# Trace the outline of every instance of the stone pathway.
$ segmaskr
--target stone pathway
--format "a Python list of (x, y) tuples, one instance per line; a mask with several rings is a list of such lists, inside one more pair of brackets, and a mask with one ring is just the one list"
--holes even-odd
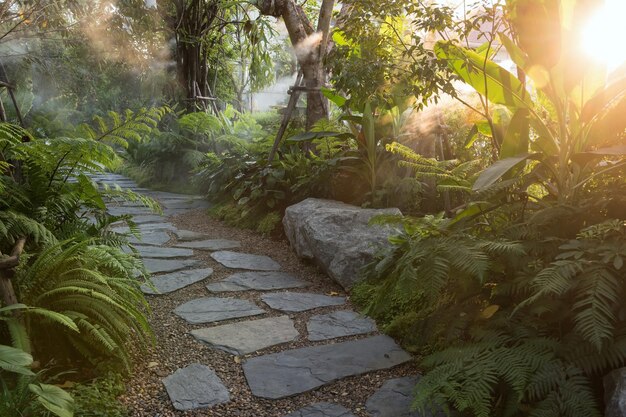
[[(116, 215), (130, 214), (142, 235), (129, 238), (133, 248), (126, 249), (142, 258), (147, 271), (151, 273), (149, 282), (141, 286), (142, 291), (150, 297), (163, 297), (197, 283), (205, 283), (206, 297), (188, 299), (172, 308), (171, 314), (193, 326), (189, 333), (197, 342), (199, 349), (216, 349), (230, 353), (239, 365), (252, 394), (261, 399), (275, 400), (298, 395), (327, 386), (345, 378), (389, 369), (412, 360), (411, 356), (400, 348), (391, 338), (379, 334), (373, 321), (349, 309), (343, 296), (305, 291), (311, 282), (281, 271), (281, 265), (269, 257), (255, 254), (254, 247), (244, 247), (240, 241), (214, 238), (208, 234), (179, 229), (167, 220), (167, 216), (210, 206), (205, 200), (196, 197), (143, 189), (131, 180), (115, 174), (93, 176), (102, 185), (119, 186), (156, 199), (163, 206), (163, 215), (156, 214), (137, 203), (109, 202), (109, 211)], [(210, 363), (190, 363), (163, 377), (162, 381), (173, 408), (177, 410), (207, 409), (232, 401), (233, 387), (228, 387), (216, 373)], [(417, 377), (387, 380), (368, 400), (364, 409), (348, 409), (340, 404), (325, 402), (323, 398), (295, 411), (284, 413), (284, 417), (415, 417), (420, 415), (410, 411), (411, 391)], [(220, 280), (211, 280), (215, 266), (232, 270), (231, 274)], [(309, 311), (317, 313), (309, 317), (305, 328), (295, 326), (295, 318)], [(289, 349), (281, 346), (297, 340), (306, 341), (305, 347)], [(120, 233), (130, 233), (129, 227), (121, 222), (112, 229)], [(208, 251), (212, 260), (204, 261), (195, 255)]]

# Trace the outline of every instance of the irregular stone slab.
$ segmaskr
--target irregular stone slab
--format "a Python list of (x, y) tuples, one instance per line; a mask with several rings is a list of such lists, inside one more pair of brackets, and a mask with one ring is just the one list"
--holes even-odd
[(142, 259), (144, 265), (149, 272), (153, 273), (172, 272), (184, 269), (201, 267), (203, 265), (202, 261), (190, 259), (181, 260), (175, 259), (164, 259), (146, 258)]
[(273, 399), (283, 398), (308, 391), (345, 377), (363, 374), (372, 371), (389, 368), (409, 361), (412, 357), (403, 350), (388, 336), (381, 335), (354, 341), (295, 349), (249, 359), (243, 365), (244, 373), (253, 394), (258, 397)]
[(193, 241), (179, 243), (175, 245), (176, 247), (191, 248), (195, 249), (213, 251), (217, 251), (227, 249), (232, 249), (239, 248), (241, 245), (239, 241), (228, 240), (222, 239), (207, 239), (209, 240)]
[(135, 216), (140, 215), (151, 215), (156, 213), (150, 209), (146, 207), (122, 207), (119, 206), (115, 207), (110, 207), (107, 209), (110, 214), (116, 216), (125, 215), (127, 214)]
[(172, 210), (180, 209), (187, 210), (191, 209), (204, 208), (209, 208), (211, 205), (207, 200), (201, 199), (183, 200), (176, 198), (178, 199), (161, 199), (162, 204), (168, 209), (174, 209)]
[(398, 233), (392, 226), (369, 226), (369, 220), (376, 215), (402, 215), (398, 209), (365, 209), (335, 201), (310, 198), (287, 208), (283, 220), (283, 224), (287, 238), (298, 256), (314, 261), (347, 290), (360, 279), (362, 267), (373, 260), (376, 253), (383, 248), (390, 247), (388, 237)]
[(332, 296), (328, 296), (320, 294), (310, 293), (282, 292), (266, 294), (261, 296), (262, 300), (272, 308), (278, 310), (286, 312), (299, 312), (321, 307), (334, 306), (344, 304), (346, 300), (345, 297)]
[(348, 409), (342, 406), (335, 404), (324, 402), (320, 402), (303, 408), (296, 411), (283, 417), (356, 417)]
[[(411, 407), (414, 397), (413, 390), (419, 379), (418, 375), (409, 377), (397, 378), (386, 381), (366, 402), (366, 409), (372, 417), (434, 417), (430, 412), (423, 414), (416, 411), (411, 411)], [(443, 416), (446, 414), (436, 413), (435, 416)]]
[(167, 232), (155, 230), (153, 231), (142, 233), (139, 237), (131, 236), (127, 240), (132, 244), (137, 244), (154, 245), (158, 246), (166, 243), (171, 239)]
[(213, 269), (209, 268), (202, 269), (185, 270), (160, 276), (151, 277), (150, 280), (154, 288), (146, 284), (141, 285), (141, 290), (146, 294), (164, 294), (172, 292), (200, 281), (209, 277), (213, 273)]
[(182, 242), (207, 239), (210, 237), (208, 235), (201, 233), (191, 231), (187, 230), (178, 230), (174, 233), (176, 234), (178, 240)]
[(242, 253), (228, 251), (219, 251), (211, 254), (211, 257), (218, 262), (228, 268), (268, 271), (273, 271), (278, 270), (282, 267), (276, 262), (267, 256)]
[(138, 216), (133, 216), (133, 221), (138, 224), (151, 223), (158, 223), (163, 222), (164, 218), (163, 216), (157, 215), (136, 215)]
[[(173, 258), (186, 257), (193, 256), (193, 250), (189, 249), (177, 248), (163, 247), (153, 246), (135, 245), (134, 247), (139, 253), (142, 257), (151, 258)], [(131, 254), (131, 250), (125, 246), (124, 251)]]
[(217, 322), (229, 319), (259, 315), (266, 312), (250, 301), (232, 298), (219, 298), (211, 297), (209, 298), (203, 298), (192, 300), (177, 307), (173, 312), (188, 322), (194, 324)]
[(254, 290), (272, 290), (294, 288), (300, 288), (308, 286), (308, 282), (300, 280), (287, 273), (270, 271), (266, 272), (261, 272), (256, 271), (248, 272), (236, 273), (219, 282), (211, 283), (207, 285), (208, 291), (217, 292), (222, 292)]
[(377, 330), (375, 322), (371, 319), (363, 316), (353, 311), (337, 311), (328, 314), (312, 316), (307, 325), (308, 339), (312, 341), (326, 340), (339, 337), (369, 333)]
[(175, 409), (180, 410), (190, 410), (202, 408), (208, 408), (220, 404), (228, 402), (230, 398), (229, 392), (215, 372), (206, 366), (196, 363), (177, 370), (171, 375), (163, 379), (163, 383)]
[(192, 330), (191, 333), (197, 340), (208, 344), (215, 348), (237, 355), (242, 355), (254, 352), (269, 347), (295, 340), (299, 334), (295, 328), (291, 319), (286, 316), (280, 316), (219, 326), (216, 327)]
[[(146, 233), (156, 231), (163, 231), (167, 230), (175, 232), (177, 231), (177, 228), (169, 222), (159, 222), (157, 223), (150, 223), (138, 224), (138, 227), (141, 233)], [(118, 233), (130, 233), (129, 227), (120, 223), (117, 223), (121, 224), (111, 229)]]

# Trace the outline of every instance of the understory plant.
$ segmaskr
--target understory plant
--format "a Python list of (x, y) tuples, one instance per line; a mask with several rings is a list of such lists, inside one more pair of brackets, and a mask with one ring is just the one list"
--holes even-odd
[(15, 297), (21, 304), (0, 306), (11, 315), (2, 325), (0, 344), (17, 350), (4, 350), (10, 353), (24, 352), (23, 357), (52, 368), (34, 375), (30, 371), (18, 376), (1, 376), (4, 384), (2, 394), (14, 414), (40, 416), (49, 412), (64, 417), (72, 416), (71, 396), (57, 387), (49, 385), (51, 376), (80, 370), (80, 377), (75, 374), (69, 378), (94, 377), (103, 369), (111, 369), (114, 362), (117, 373), (131, 369), (130, 352), (151, 342), (151, 331), (147, 322), (148, 306), (139, 288), (143, 267), (138, 259), (122, 251), (121, 247), (128, 243), (126, 237), (112, 232), (109, 228), (114, 221), (129, 220), (126, 216), (113, 216), (108, 213), (106, 203), (112, 200), (131, 200), (160, 211), (156, 202), (131, 192), (99, 184), (90, 177), (119, 165), (119, 152), (128, 146), (128, 140), (135, 140), (155, 128), (167, 109), (154, 109), (97, 117), (92, 123), (65, 130), (68, 136), (40, 139), (21, 127), (0, 122), (0, 253), (10, 254), (18, 241), (26, 242), (17, 267), (1, 272), (12, 280), (14, 294), (3, 293), (3, 301)]
[(602, 379), (607, 373), (626, 364), (625, 314), (621, 302), (626, 291), (624, 268), (626, 220), (625, 189), (626, 120), (621, 116), (626, 102), (626, 84), (623, 71), (608, 76), (604, 68), (584, 59), (577, 47), (574, 28), (580, 27), (585, 8), (584, 2), (509, 1), (499, 12), (507, 21), (498, 37), (517, 66), (517, 76), (490, 60), (495, 38), (486, 37), (486, 44), (474, 49), (447, 40), (436, 43), (435, 52), (461, 80), (471, 86), (491, 106), (498, 106), (509, 115), (501, 124), (490, 122), (496, 161), (472, 182), (470, 195), (449, 219), (401, 220), (406, 231), (392, 241), (394, 248), (369, 269), (369, 278), (355, 290), (357, 300), (405, 343), (426, 356), (422, 361), (424, 375), (417, 384), (415, 406), (421, 410), (441, 410), (480, 417), (503, 416), (549, 416), (578, 417), (602, 415), (604, 393)]

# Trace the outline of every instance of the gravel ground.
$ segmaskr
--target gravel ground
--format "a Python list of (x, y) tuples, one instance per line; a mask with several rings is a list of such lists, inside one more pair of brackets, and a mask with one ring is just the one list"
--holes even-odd
[[(150, 320), (156, 336), (156, 345), (146, 354), (136, 354), (134, 374), (127, 384), (127, 392), (121, 399), (129, 408), (131, 416), (165, 417), (170, 416), (280, 417), (309, 404), (321, 401), (333, 402), (351, 409), (356, 416), (368, 417), (364, 410), (365, 400), (388, 379), (414, 374), (418, 371), (412, 363), (401, 365), (392, 369), (344, 379), (306, 393), (279, 400), (268, 400), (255, 397), (251, 394), (245, 379), (241, 364), (247, 358), (300, 347), (339, 342), (364, 337), (368, 335), (339, 338), (331, 341), (309, 342), (306, 338), (306, 322), (313, 315), (351, 307), (350, 302), (344, 306), (321, 308), (300, 313), (289, 313), (301, 335), (295, 341), (241, 357), (236, 357), (228, 353), (210, 348), (196, 341), (188, 332), (195, 328), (208, 327), (212, 325), (191, 325), (171, 312), (175, 307), (194, 298), (205, 297), (211, 294), (205, 287), (207, 283), (221, 280), (234, 272), (212, 260), (207, 252), (195, 250), (194, 257), (205, 261), (206, 265), (214, 269), (213, 275), (206, 280), (166, 295), (148, 297), (152, 312)], [(291, 250), (287, 241), (264, 238), (255, 232), (229, 227), (207, 215), (205, 210), (200, 209), (169, 218), (178, 228), (205, 233), (211, 237), (238, 240), (243, 244), (239, 251), (269, 256), (281, 264), (282, 270), (313, 283), (308, 287), (289, 291), (313, 292), (336, 295), (345, 295), (344, 290), (316, 267), (299, 260)], [(207, 365), (216, 372), (230, 392), (232, 401), (209, 409), (181, 412), (172, 407), (161, 380), (178, 369), (195, 362)], [(250, 291), (234, 293), (222, 293), (218, 295), (250, 299), (260, 306), (264, 305), (260, 299), (261, 291)], [(268, 308), (268, 314), (256, 318), (283, 315)], [(214, 326), (251, 319), (243, 318), (220, 322)], [(168, 245), (176, 243), (173, 238)]]

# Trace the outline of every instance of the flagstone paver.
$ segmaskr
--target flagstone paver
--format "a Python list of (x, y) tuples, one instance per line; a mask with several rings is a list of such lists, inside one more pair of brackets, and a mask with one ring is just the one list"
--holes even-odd
[[(167, 294), (209, 278), (214, 271), (202, 261), (194, 258), (194, 251), (212, 251), (211, 257), (224, 267), (249, 271), (236, 272), (217, 282), (207, 283), (206, 288), (212, 292), (230, 292), (242, 298), (210, 297), (185, 300), (171, 312), (191, 324), (208, 324), (204, 327), (192, 329), (190, 333), (200, 342), (238, 356), (249, 355), (286, 343), (314, 341), (322, 344), (294, 349), (283, 348), (275, 353), (248, 358), (242, 365), (245, 378), (253, 395), (261, 398), (278, 399), (303, 393), (348, 377), (390, 368), (407, 362), (412, 358), (390, 338), (381, 334), (338, 343), (323, 341), (346, 336), (365, 335), (376, 331), (375, 322), (350, 310), (313, 315), (306, 324), (307, 337), (304, 341), (293, 323), (299, 313), (313, 309), (344, 305), (346, 297), (293, 291), (275, 292), (279, 290), (303, 288), (312, 284), (291, 274), (279, 271), (282, 266), (270, 257), (228, 250), (243, 247), (239, 241), (215, 238), (209, 234), (179, 229), (167, 220), (168, 216), (210, 207), (210, 203), (201, 197), (143, 189), (131, 180), (116, 174), (92, 176), (101, 185), (118, 185), (158, 200), (163, 209), (163, 215), (153, 213), (139, 202), (107, 201), (108, 212), (118, 215), (130, 214), (141, 233), (140, 237), (129, 236), (129, 241), (137, 248), (147, 270), (154, 274), (149, 279), (152, 285), (143, 284), (140, 290), (149, 295)], [(230, 392), (213, 370), (202, 363), (183, 364), (171, 375), (162, 380), (174, 408), (181, 411), (212, 407), (230, 401)], [(355, 409), (372, 417), (418, 417), (410, 409), (412, 393), (417, 377), (389, 379), (367, 401), (365, 410)], [(323, 401), (324, 395), (315, 395), (320, 401), (291, 412), (283, 417), (355, 417), (354, 412), (341, 405)], [(290, 314), (261, 318), (254, 317), (273, 312), (251, 300), (262, 300), (269, 308)], [(119, 221), (112, 231), (130, 234), (129, 226)], [(173, 247), (164, 247), (174, 234), (176, 241)], [(238, 322), (223, 324), (219, 322), (246, 317)], [(275, 291), (259, 295), (245, 291)], [(235, 415), (248, 410), (237, 407)], [(419, 417), (433, 417), (429, 414)]]
[[(138, 227), (139, 231), (142, 233), (157, 231), (171, 231), (176, 233), (177, 229), (175, 226), (168, 222), (163, 222), (163, 218), (161, 222), (139, 224)], [(121, 225), (113, 227), (112, 230), (117, 233), (130, 233), (130, 228), (126, 225)]]
[(247, 300), (232, 298), (224, 298), (211, 297), (192, 300), (177, 307), (173, 312), (191, 324), (196, 324), (217, 322), (234, 318), (253, 316), (265, 313), (266, 312), (253, 303)]
[(146, 294), (164, 294), (172, 292), (208, 278), (213, 273), (213, 269), (209, 268), (204, 268), (202, 269), (198, 269), (184, 270), (164, 275), (155, 276), (150, 278), (152, 285), (144, 284), (141, 286), (141, 290)]
[[(385, 382), (366, 402), (366, 411), (373, 417), (433, 417), (432, 413), (423, 414), (416, 411), (411, 411), (411, 406), (414, 396), (414, 388), (419, 378), (415, 376), (392, 379)], [(436, 414), (436, 416), (442, 416), (445, 414)]]
[(172, 272), (184, 269), (203, 267), (203, 262), (198, 260), (192, 259), (166, 259), (146, 258), (142, 258), (144, 265), (149, 272), (154, 273), (159, 273)]
[[(134, 247), (139, 253), (142, 257), (149, 258), (174, 258), (189, 257), (193, 255), (193, 250), (189, 249), (177, 248), (162, 247), (156, 246), (138, 245), (134, 245)], [(125, 247), (125, 251), (129, 253), (132, 251)]]
[(302, 288), (311, 285), (307, 282), (299, 279), (287, 273), (271, 271), (265, 272), (255, 271), (253, 272), (243, 272), (234, 274), (221, 281), (208, 284), (207, 287), (209, 291), (216, 292), (232, 292), (252, 290), (271, 290), (297, 288)]
[(143, 232), (139, 237), (131, 236), (127, 239), (131, 244), (135, 244), (154, 245), (158, 246), (162, 245), (166, 243), (171, 239), (168, 233), (164, 231), (154, 230), (155, 231)]
[(189, 248), (203, 250), (214, 251), (218, 251), (228, 249), (235, 249), (240, 247), (242, 244), (238, 241), (222, 239), (206, 239), (208, 240), (194, 241), (188, 241), (179, 243), (175, 245), (176, 247)]
[(324, 402), (320, 402), (303, 408), (296, 411), (283, 417), (356, 417), (348, 409), (342, 406), (335, 404)]
[(380, 335), (358, 340), (340, 343), (301, 348), (252, 358), (246, 361), (243, 366), (245, 376), (253, 395), (264, 398), (273, 399), (283, 398), (308, 391), (345, 377), (357, 375), (376, 370), (386, 369), (409, 361), (412, 357), (397, 345), (392, 339), (387, 336)]
[(179, 369), (169, 376), (163, 379), (163, 383), (175, 409), (183, 411), (203, 408), (207, 408), (230, 401), (230, 394), (220, 379), (213, 370), (204, 365), (198, 364), (192, 364), (184, 368)]
[(176, 230), (175, 233), (177, 237), (178, 241), (183, 242), (199, 240), (207, 239), (211, 237), (210, 236), (206, 234), (187, 230)]
[(377, 330), (375, 323), (372, 319), (363, 316), (353, 311), (337, 311), (327, 314), (312, 316), (307, 325), (308, 339), (312, 341), (317, 341), (331, 339), (339, 337), (363, 334), (373, 332)]
[(316, 308), (341, 305), (346, 301), (345, 297), (331, 296), (327, 296), (322, 294), (289, 292), (279, 292), (261, 295), (261, 299), (272, 309), (288, 312), (300, 312)]
[(137, 215), (133, 216), (132, 220), (137, 224), (152, 223), (158, 223), (163, 221), (163, 216), (162, 216), (154, 214), (152, 215)]
[(295, 328), (292, 320), (286, 316), (279, 316), (230, 324), (207, 328), (192, 330), (191, 333), (196, 339), (210, 345), (215, 348), (237, 355), (242, 355), (254, 352), (269, 347), (295, 340), (299, 334)]
[(211, 257), (218, 262), (228, 268), (267, 271), (275, 271), (281, 269), (281, 266), (276, 262), (267, 256), (227, 251), (219, 251), (211, 254)]

